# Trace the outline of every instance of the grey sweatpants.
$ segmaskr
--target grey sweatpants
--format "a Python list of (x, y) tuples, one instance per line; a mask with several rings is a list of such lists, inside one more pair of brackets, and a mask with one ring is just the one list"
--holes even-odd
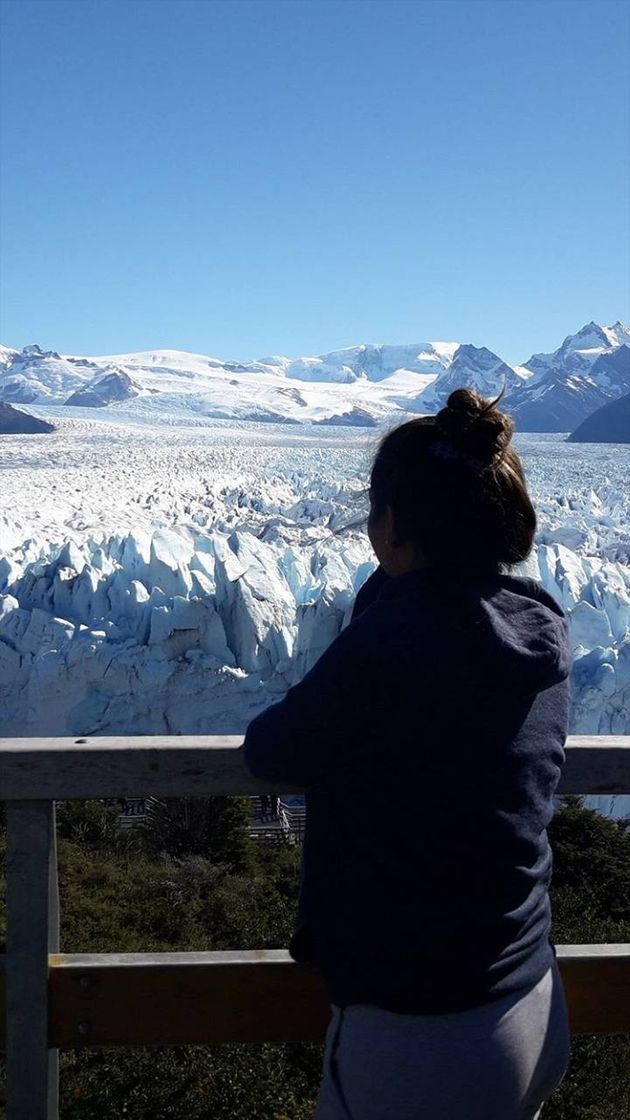
[(567, 1006), (556, 960), (541, 981), (531, 989), (470, 1010), (438, 1015), (403, 1015), (365, 1004), (354, 1004), (342, 1009), (332, 1004), (332, 1018), (327, 1031), (322, 1081), (314, 1120), (537, 1120), (542, 1103), (551, 1095), (566, 1073), (570, 1055)]

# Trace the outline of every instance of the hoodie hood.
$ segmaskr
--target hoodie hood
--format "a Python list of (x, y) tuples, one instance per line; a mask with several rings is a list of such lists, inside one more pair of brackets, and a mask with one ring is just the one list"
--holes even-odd
[(520, 680), (538, 689), (546, 688), (565, 680), (569, 675), (572, 657), (568, 628), (568, 621), (561, 606), (534, 580), (500, 576), (500, 590), (481, 602), (487, 640), (500, 656), (502, 666), (509, 675), (518, 674)]
[[(457, 642), (477, 669), (492, 673), (495, 680), (500, 679), (503, 687), (511, 685), (521, 691), (539, 691), (565, 680), (570, 673), (571, 657), (567, 618), (559, 604), (535, 580), (503, 575), (492, 577), (467, 573), (463, 577), (433, 569), (422, 569), (383, 581), (378, 599), (382, 601), (391, 599), (418, 600), (433, 617), (426, 620), (438, 630), (448, 615), (449, 638)], [(456, 629), (451, 625), (456, 618)]]

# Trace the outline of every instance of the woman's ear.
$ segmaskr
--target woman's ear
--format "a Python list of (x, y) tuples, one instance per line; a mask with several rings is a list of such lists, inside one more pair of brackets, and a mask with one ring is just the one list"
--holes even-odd
[(397, 547), (396, 531), (395, 516), (391, 506), (387, 505), (385, 511), (385, 520), (384, 524), (385, 532), (385, 543), (392, 547)]

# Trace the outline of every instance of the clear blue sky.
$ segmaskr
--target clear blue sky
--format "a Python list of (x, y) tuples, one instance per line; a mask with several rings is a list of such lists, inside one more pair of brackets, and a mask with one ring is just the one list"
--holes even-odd
[(398, 342), (445, 339), (485, 344), (513, 362), (550, 348), (592, 318), (604, 323), (627, 317), (630, 306), (630, 102), (628, 94), (630, 7), (612, 0), (176, 0), (2, 0), (2, 341), (18, 347), (32, 341), (63, 352), (93, 354), (170, 347), (235, 358), (318, 353), (363, 341)]

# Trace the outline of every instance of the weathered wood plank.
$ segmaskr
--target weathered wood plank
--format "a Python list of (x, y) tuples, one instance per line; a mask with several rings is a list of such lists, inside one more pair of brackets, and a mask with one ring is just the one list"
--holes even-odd
[(51, 973), (52, 1040), (60, 1047), (119, 1045), (145, 1045), (297, 1040), (318, 1040), (323, 1037), (330, 1012), (321, 980), (315, 973), (293, 963), (285, 951), (258, 951), (247, 953), (162, 954), (73, 958), (69, 955), (55, 958)]
[[(293, 962), (285, 950), (244, 952), (140, 954), (55, 955), (50, 958), (50, 1042), (61, 1048), (135, 1045), (210, 1044), (224, 1041), (251, 1042), (276, 1041), (322, 1041), (330, 1011), (321, 978), (315, 973)], [(557, 945), (556, 950), (567, 997), (572, 1034), (630, 1032), (630, 944), (612, 945)], [(0, 972), (0, 1001), (2, 996), (2, 976)]]
[(565, 989), (572, 1034), (589, 1034), (630, 1032), (630, 944), (606, 944), (602, 945), (556, 945), (557, 957)]
[[(0, 800), (28, 796), (46, 797), (53, 796), (58, 800), (92, 798), (160, 796), (203, 796), (233, 794), (252, 794), (271, 791), (271, 786), (250, 776), (245, 767), (241, 752), (242, 736), (191, 737), (161, 736), (131, 736), (122, 738), (0, 740)], [(282, 786), (277, 789), (278, 793), (289, 792)]]
[(7, 947), (6, 961), (7, 1115), (7, 1120), (58, 1120), (58, 1053), (49, 1048), (48, 1032), (49, 954), (59, 949), (59, 922), (54, 803), (43, 801), (17, 801), (9, 804), (7, 814)]
[[(100, 737), (90, 739), (0, 739), (0, 800), (37, 798), (56, 799), (159, 796), (208, 796), (213, 795), (300, 792), (283, 784), (278, 786), (252, 778), (246, 770), (241, 749), (241, 736), (178, 737), (172, 736)], [(566, 761), (558, 793), (630, 793), (630, 736), (579, 736), (568, 739)]]
[(570, 736), (567, 741), (566, 758), (558, 789), (558, 793), (585, 794), (630, 794), (630, 735), (626, 736)]

